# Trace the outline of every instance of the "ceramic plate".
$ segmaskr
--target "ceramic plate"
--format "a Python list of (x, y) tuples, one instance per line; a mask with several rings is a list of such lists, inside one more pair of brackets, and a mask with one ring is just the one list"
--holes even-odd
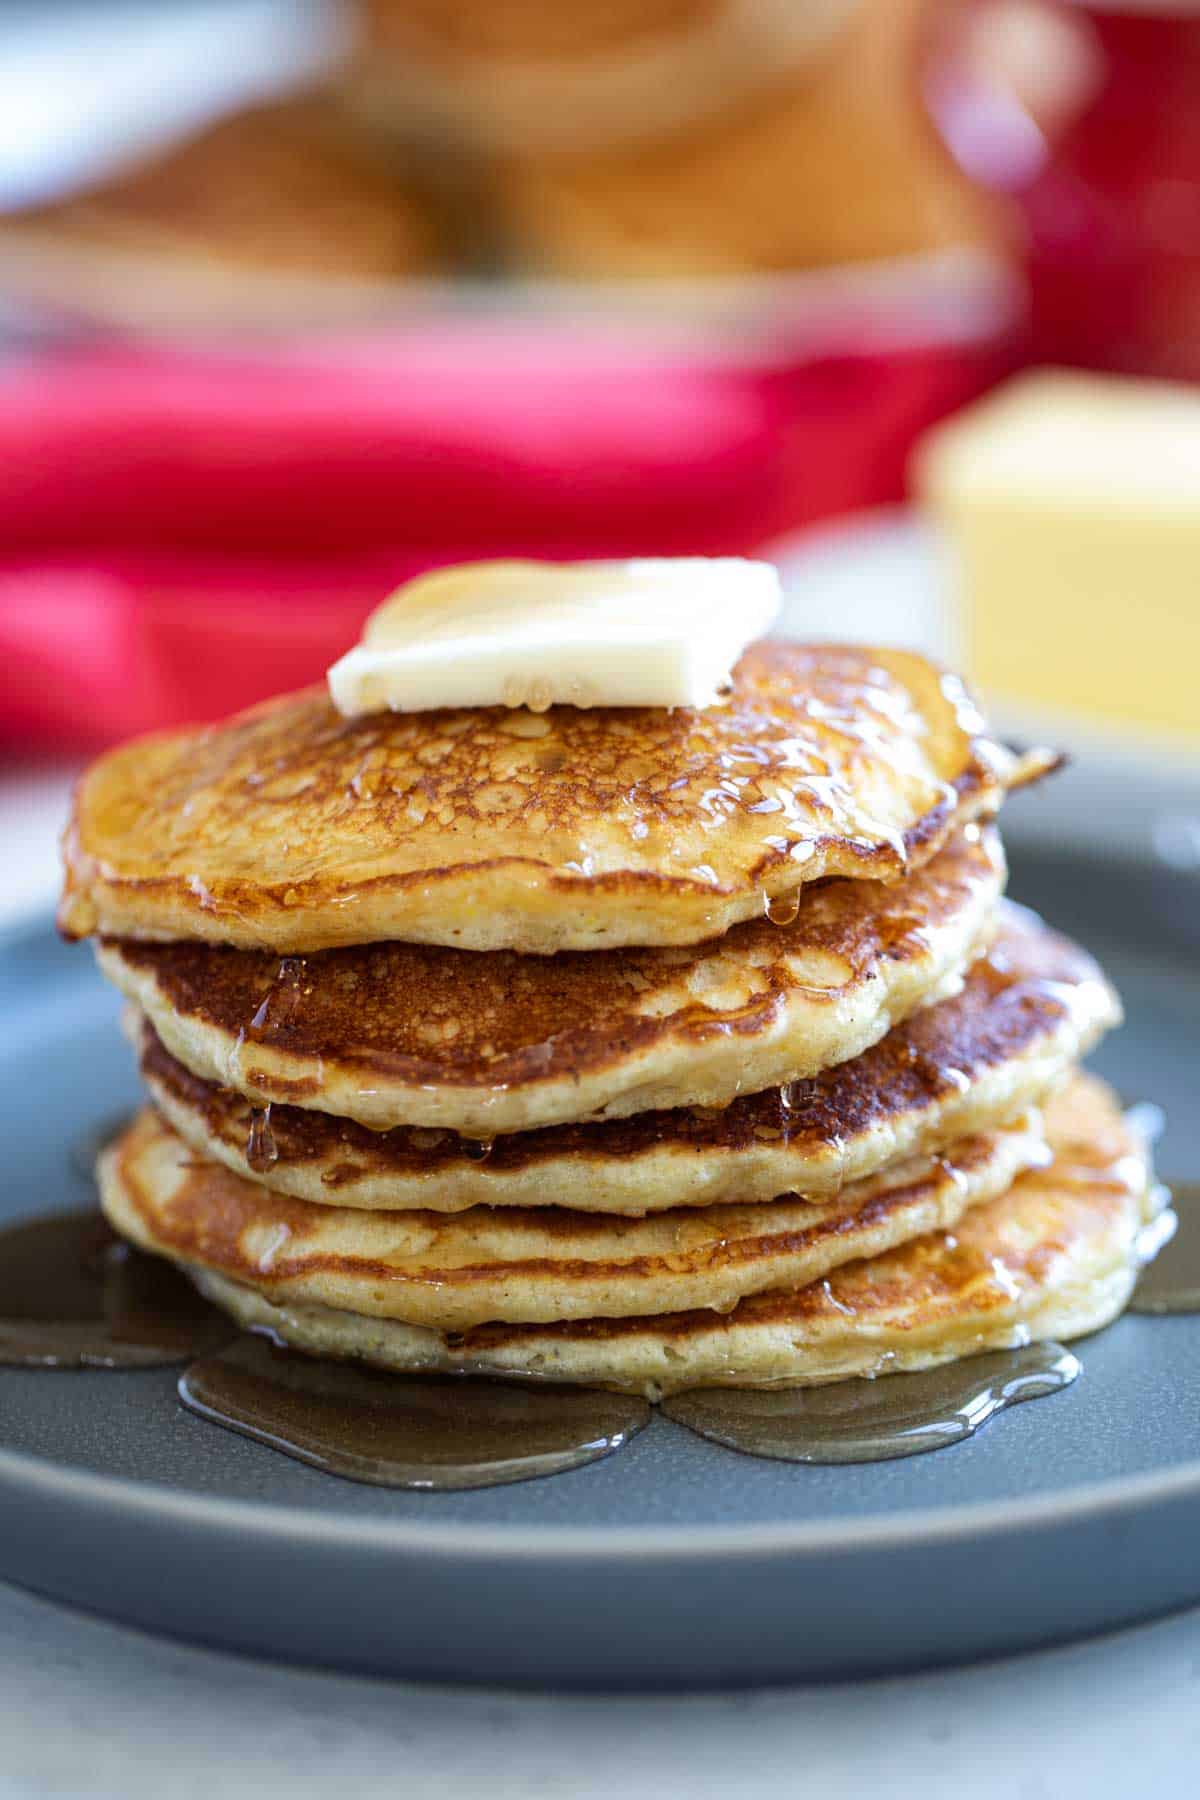
[[(175, 1371), (64, 1373), (0, 1369), (0, 1576), (133, 1624), (220, 1646), (330, 1666), (435, 1679), (580, 1687), (691, 1688), (894, 1671), (1023, 1648), (1126, 1623), (1200, 1600), (1200, 1319), (1129, 1317), (1079, 1347), (1084, 1375), (1069, 1391), (1009, 1411), (959, 1447), (860, 1468), (795, 1466), (740, 1457), (659, 1418), (624, 1451), (578, 1472), (499, 1489), (441, 1495), (381, 1490), (331, 1478), (185, 1413), (175, 1400)], [(1196, 1088), (1200, 977), (1200, 911), (1195, 880), (1175, 870), (1019, 849), (1011, 888), (1102, 955), (1125, 993), (1130, 1021), (1096, 1060), (1124, 1094), (1158, 1098), (1169, 1112), (1159, 1160), (1165, 1175), (1200, 1174), (1200, 1116)], [(11, 1219), (86, 1201), (87, 1181), (71, 1167), (70, 1145), (137, 1099), (137, 1084), (117, 1024), (117, 1002), (95, 975), (87, 949), (60, 944), (47, 924), (0, 944), (0, 1119), (8, 1161), (0, 1208)]]

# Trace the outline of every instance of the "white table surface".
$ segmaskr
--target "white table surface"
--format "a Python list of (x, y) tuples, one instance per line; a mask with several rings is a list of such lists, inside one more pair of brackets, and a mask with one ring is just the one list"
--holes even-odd
[(1063, 1650), (909, 1679), (741, 1694), (653, 1698), (540, 1696), (365, 1681), (263, 1665), (150, 1639), (0, 1587), (0, 1800), (66, 1795), (118, 1800), (185, 1800), (253, 1794), (259, 1800), (410, 1795), (435, 1800), (713, 1800), (818, 1796), (824, 1800), (1120, 1800), (1194, 1795), (1200, 1751), (1200, 1612)]

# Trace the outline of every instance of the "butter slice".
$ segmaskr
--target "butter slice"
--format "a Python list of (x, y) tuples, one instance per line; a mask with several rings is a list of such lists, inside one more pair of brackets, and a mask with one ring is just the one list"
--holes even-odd
[(1200, 733), (1200, 397), (1194, 389), (1158, 382), (1044, 370), (1021, 375), (926, 437), (912, 469), (918, 492), (941, 525), (952, 548), (964, 614), (969, 671), (989, 701), (1019, 718), (1073, 715), (1085, 721), (1130, 725), (1196, 741)]
[(771, 627), (780, 606), (780, 584), (773, 565), (745, 559), (696, 557), (556, 564), (521, 560), (467, 564), (434, 571), (402, 586), (369, 617), (360, 643), (330, 668), (327, 679), (334, 703), (343, 715), (491, 706), (526, 707), (539, 712), (556, 703), (588, 707), (707, 707), (718, 701), (742, 650)]

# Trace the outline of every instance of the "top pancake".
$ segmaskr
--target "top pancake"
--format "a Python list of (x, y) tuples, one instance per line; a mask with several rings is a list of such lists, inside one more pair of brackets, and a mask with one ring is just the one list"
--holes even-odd
[(828, 875), (895, 880), (933, 855), (954, 824), (996, 810), (1005, 788), (1032, 772), (989, 738), (959, 683), (915, 653), (762, 641), (742, 657), (728, 702), (707, 710), (554, 708), (543, 714), (496, 708), (342, 719), (322, 688), (273, 701), (218, 726), (141, 739), (105, 755), (81, 781), (64, 845), (68, 877), (59, 919), (66, 934), (187, 939), (291, 953), (388, 940), (529, 953), (700, 942)]

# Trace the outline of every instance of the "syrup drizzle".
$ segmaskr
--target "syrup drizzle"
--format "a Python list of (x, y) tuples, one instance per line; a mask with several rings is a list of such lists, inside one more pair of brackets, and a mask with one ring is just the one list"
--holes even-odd
[[(182, 1403), (195, 1414), (332, 1474), (376, 1485), (442, 1491), (505, 1484), (582, 1467), (621, 1448), (647, 1424), (653, 1411), (644, 1398), (595, 1390), (442, 1377), (399, 1376), (310, 1358), (233, 1329), (224, 1313), (206, 1303), (172, 1266), (117, 1239), (98, 1211), (41, 1218), (0, 1232), (0, 1363), (37, 1368), (134, 1368), (188, 1362), (177, 1388)], [(700, 1435), (752, 1455), (785, 1461), (848, 1463), (906, 1456), (961, 1441), (1007, 1405), (1060, 1390), (1080, 1373), (1077, 1358), (1054, 1343), (974, 1358), (915, 1375), (855, 1380), (804, 1390), (696, 1389), (664, 1401), (663, 1413)]]
[(116, 1236), (98, 1211), (90, 1210), (39, 1218), (0, 1231), (0, 1364), (23, 1367), (128, 1369), (184, 1362), (230, 1340), (231, 1321), (201, 1298), (189, 1282), (169, 1264), (140, 1252)]
[(800, 913), (802, 898), (801, 888), (796, 888), (791, 891), (775, 896), (763, 893), (763, 913), (765, 918), (773, 924), (784, 927), (794, 924)]
[(652, 1407), (642, 1398), (587, 1389), (533, 1388), (454, 1377), (399, 1377), (355, 1366), (320, 1361), (281, 1350), (261, 1338), (242, 1336), (223, 1351), (192, 1364), (178, 1380), (179, 1399), (194, 1413), (324, 1471), (364, 1483), (399, 1488), (446, 1491), (506, 1484), (582, 1467), (619, 1449), (648, 1424)]
[[(652, 1409), (643, 1398), (590, 1389), (395, 1375), (310, 1358), (245, 1334), (233, 1337), (230, 1321), (169, 1264), (145, 1255), (115, 1236), (99, 1212), (93, 1210), (39, 1219), (0, 1231), (0, 1363), (27, 1367), (118, 1369), (188, 1362), (177, 1392), (193, 1413), (327, 1472), (371, 1484), (444, 1491), (509, 1483), (580, 1467), (618, 1450), (649, 1422)], [(666, 1399), (662, 1411), (698, 1434), (750, 1455), (785, 1461), (847, 1463), (907, 1456), (961, 1441), (1007, 1405), (1060, 1390), (1080, 1373), (1077, 1358), (1057, 1344), (1037, 1344), (916, 1374), (852, 1380), (814, 1389), (697, 1389)]]
[(271, 1123), (271, 1104), (264, 1108), (254, 1110), (251, 1117), (245, 1154), (247, 1165), (255, 1174), (264, 1174), (278, 1161), (279, 1153)]
[(669, 1398), (662, 1403), (664, 1414), (701, 1436), (751, 1456), (798, 1463), (849, 1464), (895, 1459), (936, 1450), (971, 1437), (998, 1412), (1023, 1401), (1056, 1393), (1072, 1383), (1082, 1370), (1078, 1359), (1060, 1344), (1049, 1342), (979, 1356), (918, 1373), (854, 1379), (806, 1389), (695, 1389)]

